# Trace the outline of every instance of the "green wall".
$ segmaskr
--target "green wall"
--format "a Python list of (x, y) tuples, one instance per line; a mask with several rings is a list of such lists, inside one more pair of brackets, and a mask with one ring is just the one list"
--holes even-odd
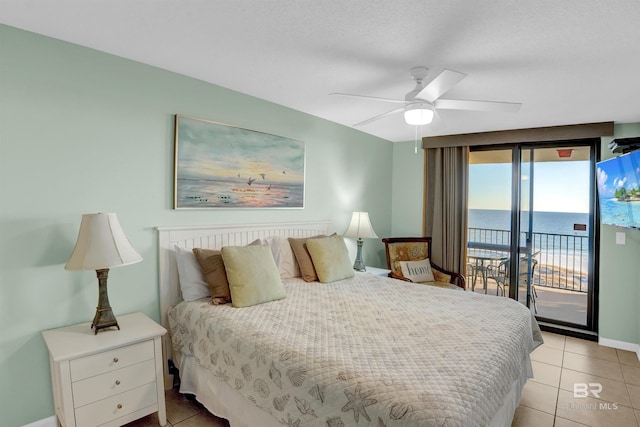
[(396, 237), (407, 237), (422, 236), (423, 224), (424, 155), (424, 151), (420, 148), (415, 152), (415, 142), (398, 142), (393, 144), (393, 155), (392, 212), (392, 235)]
[[(40, 330), (91, 320), (97, 300), (97, 280), (94, 272), (69, 272), (63, 268), (73, 248), (83, 212), (116, 212), (125, 231), (145, 260), (141, 263), (112, 270), (109, 276), (109, 298), (116, 315), (140, 310), (159, 320), (157, 236), (154, 226), (173, 225), (331, 220), (335, 231), (343, 232), (354, 210), (369, 210), (374, 229), (382, 237), (391, 234), (391, 220), (392, 146), (390, 142), (302, 113), (177, 74), (5, 26), (0, 26), (0, 239), (0, 367), (0, 412), (3, 426), (16, 427), (54, 415), (47, 353)], [(173, 166), (173, 115), (178, 113), (203, 118), (306, 141), (306, 208), (287, 210), (172, 210)], [(364, 245), (368, 265), (384, 266), (384, 247), (373, 239)], [(355, 242), (349, 242), (353, 255)]]
[[(600, 304), (599, 327), (600, 337), (640, 345), (640, 317), (638, 313), (640, 305), (640, 230), (628, 230), (602, 224), (601, 228), (600, 251), (600, 283), (599, 300)], [(614, 137), (619, 138), (640, 136), (640, 122), (630, 124), (616, 124), (614, 130)], [(614, 157), (607, 145), (613, 138), (602, 138), (601, 159)], [(626, 245), (617, 245), (615, 241), (616, 233), (624, 233), (626, 237)]]

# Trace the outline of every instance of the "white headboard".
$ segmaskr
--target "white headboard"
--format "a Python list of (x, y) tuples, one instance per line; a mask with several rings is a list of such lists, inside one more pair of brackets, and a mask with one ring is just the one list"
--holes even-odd
[(319, 234), (328, 234), (331, 222), (326, 221), (318, 222), (269, 223), (259, 224), (219, 225), (175, 226), (157, 227), (159, 234), (159, 288), (161, 321), (164, 327), (168, 328), (167, 310), (182, 300), (179, 285), (175, 254), (175, 245), (185, 248), (192, 248), (196, 247), (212, 249), (219, 249), (225, 246), (243, 246), (259, 238), (263, 239), (271, 236), (294, 237), (307, 237)]

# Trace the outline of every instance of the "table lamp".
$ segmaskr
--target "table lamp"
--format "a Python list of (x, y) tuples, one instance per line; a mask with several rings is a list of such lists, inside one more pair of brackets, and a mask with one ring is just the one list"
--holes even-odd
[(362, 254), (363, 238), (378, 238), (371, 225), (368, 212), (353, 212), (350, 224), (343, 235), (346, 237), (352, 237), (357, 238), (357, 253), (353, 268), (358, 271), (366, 271), (365, 265)]
[(107, 291), (107, 281), (109, 268), (141, 262), (142, 258), (132, 245), (126, 236), (119, 222), (115, 213), (83, 214), (75, 248), (65, 266), (66, 270), (96, 270), (99, 289), (99, 299), (92, 325), (95, 335), (101, 329), (108, 328), (114, 326), (120, 329), (109, 303)]

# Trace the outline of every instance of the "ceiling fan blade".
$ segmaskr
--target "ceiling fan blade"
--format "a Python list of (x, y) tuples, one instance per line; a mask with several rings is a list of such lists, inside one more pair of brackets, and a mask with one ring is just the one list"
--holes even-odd
[(447, 69), (445, 69), (421, 90), (415, 97), (416, 98), (425, 100), (433, 103), (437, 99), (446, 92), (452, 88), (463, 79), (467, 76), (466, 74)]
[(341, 93), (330, 93), (330, 95), (335, 95), (355, 98), (359, 98), (363, 99), (381, 101), (385, 102), (400, 103), (404, 104), (407, 101), (401, 100), (393, 99), (378, 97), (360, 95)]
[(503, 102), (485, 101), (463, 100), (439, 99), (434, 102), (434, 107), (437, 109), (448, 109), (469, 110), (491, 112), (517, 112), (523, 104), (517, 103)]
[(352, 126), (360, 126), (365, 125), (378, 120), (389, 115), (399, 112), (404, 110), (404, 107), (400, 107), (373, 117), (358, 123), (357, 123)]

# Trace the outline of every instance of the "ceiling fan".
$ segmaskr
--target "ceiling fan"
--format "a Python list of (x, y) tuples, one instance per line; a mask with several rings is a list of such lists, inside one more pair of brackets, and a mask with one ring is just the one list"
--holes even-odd
[(522, 104), (518, 103), (487, 101), (445, 99), (439, 98), (468, 75), (453, 70), (445, 69), (426, 85), (424, 80), (428, 74), (428, 68), (419, 66), (410, 70), (412, 79), (416, 82), (416, 87), (405, 95), (405, 99), (401, 100), (343, 93), (334, 93), (330, 94), (399, 104), (404, 105), (355, 124), (353, 126), (362, 126), (378, 120), (390, 115), (404, 111), (404, 117), (407, 124), (419, 126), (431, 123), (437, 115), (437, 110), (443, 109), (468, 110), (491, 112), (517, 112)]

